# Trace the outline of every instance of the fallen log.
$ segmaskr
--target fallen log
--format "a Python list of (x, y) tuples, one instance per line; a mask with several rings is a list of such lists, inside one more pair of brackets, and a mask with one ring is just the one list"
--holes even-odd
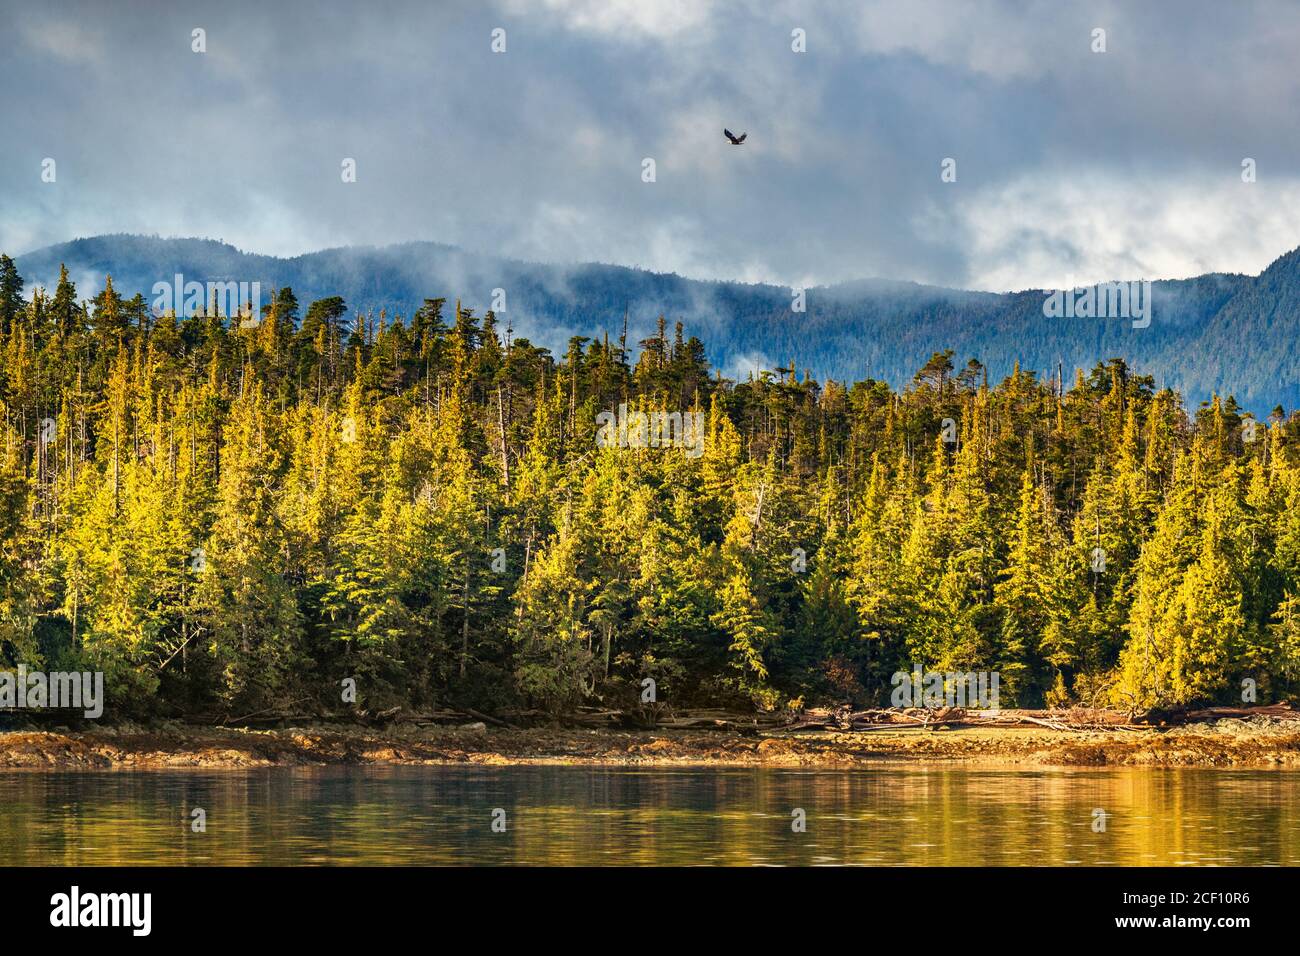
[(1227, 718), (1248, 718), (1254, 716), (1265, 716), (1286, 719), (1300, 719), (1300, 711), (1293, 709), (1288, 701), (1275, 704), (1250, 707), (1215, 706), (1182, 713), (1183, 718), (1189, 720), (1197, 720)]

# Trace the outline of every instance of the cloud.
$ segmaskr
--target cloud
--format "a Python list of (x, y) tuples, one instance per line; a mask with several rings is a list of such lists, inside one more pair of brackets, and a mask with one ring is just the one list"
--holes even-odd
[[(219, 237), (250, 250), (287, 256), (327, 246), (427, 239), (520, 258), (609, 261), (690, 275), (805, 286), (872, 276), (1012, 289), (1093, 270), (1166, 274), (1255, 267), (1294, 245), (1292, 183), (1300, 180), (1300, 129), (1290, 117), (1300, 89), (1292, 52), (1300, 39), (1300, 7), (1274, 2), (1020, 2), (721, 0), (562, 0), (436, 5), (400, 0), (379, 7), (232, 0), (220, 6), (185, 2), (147, 9), (76, 2), (9, 13), (18, 42), (0, 62), (0, 85), (7, 91), (6, 148), (0, 155), (0, 249), (13, 253), (87, 234), (122, 231)], [(1254, 193), (1237, 189), (1244, 156), (1260, 162)], [(59, 161), (59, 183), (41, 183), (38, 163), (47, 155)], [(207, 30), (208, 53), (192, 53), (189, 33), (198, 24)], [(943, 157), (958, 159), (958, 183), (938, 181)], [(491, 52), (491, 30), (508, 29), (508, 52)], [(1107, 53), (1091, 53), (1091, 30), (1107, 29)], [(340, 181), (342, 158), (357, 160), (357, 182)], [(743, 148), (727, 145), (722, 127), (750, 134)], [(639, 178), (644, 157), (657, 160), (657, 183)], [(795, 26), (807, 32), (807, 53), (790, 49)]]
[(733, 356), (722, 371), (723, 376), (737, 382), (747, 381), (751, 377), (757, 377), (761, 371), (774, 369), (775, 364), (762, 353), (744, 353)]
[[(653, 3), (642, 0), (543, 0), (541, 6), (547, 13), (557, 17), (569, 29), (619, 40), (650, 38), (658, 40), (667, 40), (699, 28), (708, 22), (716, 6), (711, 0), (657, 0)], [(504, 8), (513, 15), (523, 15), (536, 8), (538, 4), (517, 0), (510, 0)]]
[(38, 54), (47, 54), (63, 61), (86, 64), (101, 64), (105, 59), (105, 47), (102, 35), (95, 31), (85, 22), (70, 18), (58, 19), (52, 16), (46, 16), (36, 20), (21, 21), (19, 33), (23, 41)]
[(1120, 279), (1176, 279), (1215, 271), (1257, 274), (1284, 251), (1300, 245), (1300, 178), (1242, 183), (1238, 170), (1229, 168), (1195, 175), (1127, 177), (1111, 172), (1063, 173), (1053, 177), (1027, 176), (1005, 185), (977, 192), (957, 207), (953, 227), (969, 251), (967, 287), (990, 291), (1013, 291), (1028, 288), (1062, 288)]

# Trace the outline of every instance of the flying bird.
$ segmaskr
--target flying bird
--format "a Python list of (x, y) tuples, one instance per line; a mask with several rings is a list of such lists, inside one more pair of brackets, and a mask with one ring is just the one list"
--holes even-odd
[(738, 137), (734, 135), (728, 130), (724, 128), (724, 133), (725, 135), (732, 145), (739, 145), (743, 144), (747, 136), (747, 132), (742, 134)]

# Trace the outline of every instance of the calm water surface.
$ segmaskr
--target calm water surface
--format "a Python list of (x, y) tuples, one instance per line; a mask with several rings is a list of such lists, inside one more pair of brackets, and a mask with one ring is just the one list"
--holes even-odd
[[(299, 864), (713, 864), (1042, 865), (1300, 864), (1300, 772), (1200, 769), (1005, 770), (910, 767), (845, 771), (683, 770), (563, 767), (364, 767), (210, 772), (0, 773), (0, 865)], [(190, 832), (190, 811), (197, 806), (207, 811), (207, 833)], [(493, 809), (506, 810), (506, 833), (491, 832)], [(807, 832), (791, 832), (794, 808), (807, 812)], [(1093, 810), (1107, 811), (1106, 832), (1093, 832)]]

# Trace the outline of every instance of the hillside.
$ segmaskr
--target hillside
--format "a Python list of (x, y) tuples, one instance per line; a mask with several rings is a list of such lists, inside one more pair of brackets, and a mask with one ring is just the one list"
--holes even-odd
[(15, 259), (28, 287), (53, 287), (64, 262), (84, 299), (91, 296), (110, 272), (120, 293), (149, 295), (154, 282), (182, 273), (188, 279), (261, 281), (265, 303), (272, 287), (291, 286), (301, 302), (340, 294), (355, 312), (386, 310), (409, 318), (425, 297), (459, 295), (480, 314), (488, 308), (495, 288), (506, 290), (506, 317), (518, 333), (559, 353), (572, 335), (618, 337), (626, 311), (632, 341), (650, 336), (659, 315), (682, 320), (707, 344), (712, 361), (732, 377), (792, 363), (822, 379), (850, 381), (873, 376), (900, 388), (933, 352), (952, 347), (958, 360), (979, 359), (996, 379), (1010, 373), (1016, 363), (1049, 377), (1062, 365), (1066, 376), (1113, 357), (1122, 358), (1184, 394), (1194, 405), (1216, 392), (1232, 393), (1244, 407), (1264, 416), (1279, 404), (1290, 410), (1300, 405), (1300, 359), (1292, 346), (1300, 329), (1300, 249), (1283, 256), (1257, 277), (1216, 273), (1153, 284), (1154, 318), (1149, 328), (1135, 329), (1125, 319), (1045, 318), (1042, 291), (992, 294), (872, 279), (807, 290), (807, 313), (792, 313), (790, 290), (777, 286), (695, 280), (607, 264), (552, 265), (524, 262), (426, 242), (374, 247), (329, 249), (290, 258), (248, 254), (219, 241), (112, 235), (80, 239), (30, 252)]

